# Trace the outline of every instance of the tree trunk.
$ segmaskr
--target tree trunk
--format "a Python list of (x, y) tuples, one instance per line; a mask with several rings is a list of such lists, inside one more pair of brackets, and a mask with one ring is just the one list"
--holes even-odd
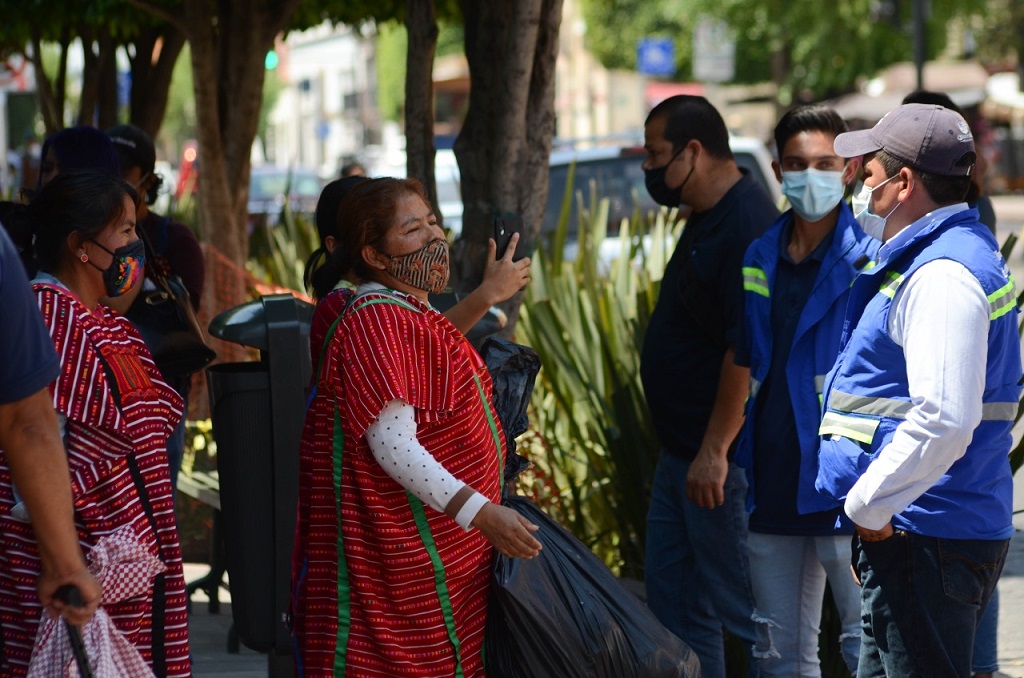
[(408, 176), (416, 178), (422, 182), (442, 224), (443, 218), (438, 209), (434, 164), (435, 157), (433, 91), (432, 72), (438, 33), (435, 0), (407, 0), (406, 26), (408, 35), (405, 93), (405, 115), (407, 170)]
[(77, 125), (92, 125), (99, 98), (99, 86), (101, 74), (100, 67), (101, 56), (97, 51), (97, 44), (95, 32), (90, 28), (80, 30), (80, 39), (82, 44), (83, 64), (83, 74), (79, 109), (76, 122)]
[[(482, 278), (487, 240), (492, 232), (493, 217), (513, 212), (522, 216), (527, 229), (518, 247), (532, 252), (542, 223), (548, 192), (548, 165), (555, 122), (554, 109), (555, 66), (563, 0), (494, 0), (484, 3), (462, 0), (461, 6), (465, 19), (465, 42), (472, 86), (466, 120), (454, 146), (459, 165), (464, 203), (463, 233), (453, 258), (457, 289), (464, 291), (474, 288)], [(521, 294), (502, 305), (510, 321), (503, 334), (513, 335)]]
[(171, 24), (163, 24), (158, 27), (144, 29), (134, 42), (134, 55), (130, 61), (130, 67), (132, 83), (130, 99), (130, 121), (153, 137), (157, 136), (165, 114), (174, 67), (185, 43), (185, 35)]
[(60, 44), (60, 61), (55, 82), (51, 82), (45, 71), (42, 58), (41, 36), (38, 30), (33, 30), (32, 39), (32, 61), (42, 115), (47, 136), (51, 135), (64, 127), (65, 93), (68, 45), (70, 41), (67, 29), (63, 29)]
[(116, 54), (117, 45), (106, 28), (84, 28), (78, 32), (83, 48), (83, 69), (82, 88), (77, 119), (77, 125), (95, 126), (100, 129), (107, 129), (117, 123), (118, 97)]
[(284, 29), (299, 0), (250, 2), (246, 0), (221, 0), (215, 7), (206, 0), (184, 0), (184, 22), (191, 48), (199, 153), (199, 182), (198, 201), (200, 230), (212, 245), (238, 266), (243, 267), (248, 255), (247, 207), (251, 146), (256, 135), (264, 78), (264, 62), (262, 56), (273, 47), (275, 36)]
[(100, 80), (98, 90), (98, 102), (96, 114), (96, 124), (99, 129), (105, 130), (117, 124), (119, 118), (118, 83), (118, 72), (116, 60), (116, 51), (118, 46), (110, 34), (109, 30), (104, 29), (98, 34)]

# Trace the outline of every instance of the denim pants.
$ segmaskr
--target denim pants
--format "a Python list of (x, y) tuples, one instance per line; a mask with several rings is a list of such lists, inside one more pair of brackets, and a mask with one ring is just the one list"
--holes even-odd
[(929, 537), (897, 530), (893, 536), (880, 542), (856, 541), (855, 555), (862, 586), (863, 625), (858, 678), (897, 677), (957, 678), (970, 675), (973, 646), (977, 625), (999, 577), (1008, 551), (1009, 540), (958, 540)]
[(743, 470), (730, 463), (724, 490), (725, 504), (714, 509), (700, 508), (686, 498), (686, 478), (691, 462), (663, 451), (657, 465), (647, 521), (645, 577), (648, 605), (658, 619), (670, 630), (690, 646), (699, 657), (704, 678), (725, 678), (723, 628), (739, 639), (746, 651), (751, 676), (757, 675), (752, 651), (756, 638), (746, 547), (747, 521), (745, 502), (747, 483)]
[(822, 608), (827, 578), (841, 621), (840, 637), (826, 640), (839, 643), (843, 658), (851, 672), (856, 673), (860, 645), (861, 621), (860, 587), (855, 583), (850, 567), (851, 539), (849, 535), (823, 536), (781, 535), (752, 532), (747, 536), (756, 619), (766, 624), (757, 628), (764, 633), (754, 651), (761, 659), (761, 676), (820, 678), (819, 637)]
[(998, 588), (996, 588), (988, 602), (983, 613), (976, 632), (972, 662), (972, 672), (977, 673), (994, 672), (999, 669), (998, 658), (998, 645), (997, 641), (998, 633), (999, 599)]

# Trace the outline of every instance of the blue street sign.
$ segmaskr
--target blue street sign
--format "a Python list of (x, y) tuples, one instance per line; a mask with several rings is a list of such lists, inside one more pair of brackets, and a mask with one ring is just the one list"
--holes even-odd
[(676, 72), (674, 43), (671, 38), (645, 38), (638, 41), (637, 48), (637, 69), (641, 74), (653, 76), (672, 76)]

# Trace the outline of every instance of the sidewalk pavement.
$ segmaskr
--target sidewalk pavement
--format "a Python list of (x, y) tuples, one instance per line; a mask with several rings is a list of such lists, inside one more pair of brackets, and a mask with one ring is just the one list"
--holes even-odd
[[(229, 592), (222, 588), (220, 592), (220, 614), (209, 614), (208, 598), (204, 591), (198, 590), (192, 595), (192, 611), (189, 618), (190, 644), (195, 678), (214, 676), (221, 678), (262, 678), (268, 676), (267, 657), (242, 645), (237, 655), (228, 653), (228, 636), (232, 621), (232, 612)], [(191, 582), (207, 574), (209, 566), (205, 564), (184, 564), (185, 582)]]
[[(267, 657), (242, 646), (239, 654), (228, 654), (227, 649), (228, 630), (231, 624), (230, 594), (221, 589), (221, 612), (217, 615), (209, 614), (205, 594), (198, 590), (193, 597), (193, 611), (189, 622), (194, 674), (196, 678), (215, 676), (222, 678), (262, 678), (268, 676)], [(1001, 597), (998, 646), (1000, 669), (999, 678), (1024, 678), (1024, 604), (1024, 532), (1018, 531), (1011, 542), (1010, 551), (999, 587)], [(205, 565), (186, 564), (186, 581), (191, 581), (205, 574), (209, 568)], [(1018, 529), (1024, 529), (1024, 513), (1018, 519)], [(1019, 478), (1018, 489), (1024, 484)]]

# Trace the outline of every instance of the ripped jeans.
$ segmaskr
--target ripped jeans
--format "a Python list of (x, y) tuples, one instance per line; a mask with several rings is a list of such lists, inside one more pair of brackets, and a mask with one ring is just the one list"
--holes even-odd
[(744, 504), (747, 488), (745, 471), (730, 463), (724, 489), (725, 503), (714, 509), (700, 508), (686, 497), (686, 479), (691, 462), (662, 451), (657, 465), (647, 522), (646, 559), (646, 588), (648, 605), (657, 618), (670, 630), (690, 646), (699, 657), (703, 678), (726, 678), (723, 638), (723, 627), (739, 640), (746, 654), (749, 677), (758, 676), (757, 662), (751, 653), (756, 636), (752, 615), (753, 607), (746, 552), (747, 516)]
[(820, 678), (819, 635), (823, 599), (827, 577), (841, 620), (841, 633), (838, 639), (830, 638), (827, 642), (838, 642), (845, 662), (852, 673), (856, 674), (860, 645), (861, 623), (861, 591), (853, 579), (851, 568), (851, 535), (820, 536), (778, 535), (749, 532), (748, 549), (755, 608), (759, 638), (753, 653), (761, 658), (761, 676)]

